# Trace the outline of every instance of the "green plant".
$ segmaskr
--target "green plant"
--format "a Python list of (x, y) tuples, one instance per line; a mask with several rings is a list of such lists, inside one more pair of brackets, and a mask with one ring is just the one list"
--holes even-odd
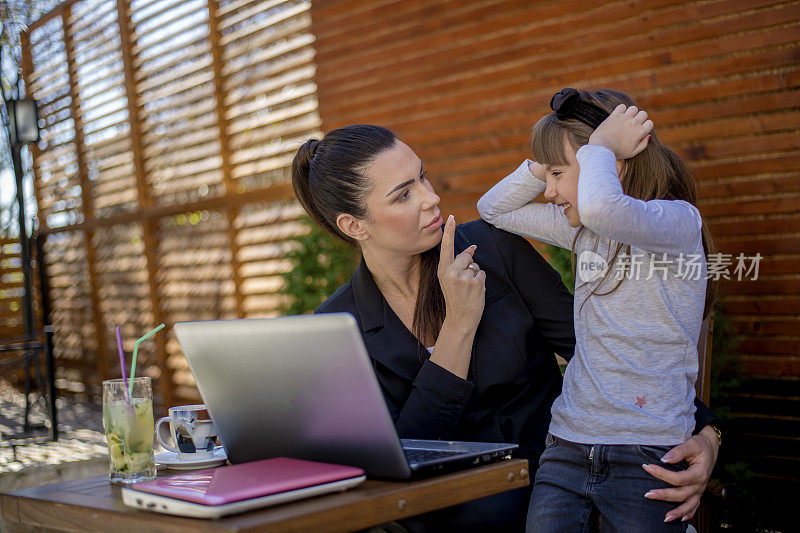
[[(571, 260), (571, 251), (563, 248), (551, 245), (546, 245), (545, 256), (548, 261), (555, 270), (559, 272), (563, 283), (570, 292), (574, 294), (574, 278)], [(566, 369), (566, 364), (560, 360), (559, 366), (562, 376)]]
[(304, 214), (302, 221), (308, 231), (289, 240), (294, 243), (293, 250), (286, 255), (294, 266), (290, 271), (283, 273), (284, 283), (281, 293), (288, 297), (280, 310), (285, 314), (303, 314), (312, 312), (340, 286), (348, 281), (358, 262), (358, 250), (333, 237)]
[(548, 257), (548, 261), (554, 269), (558, 271), (564, 284), (570, 292), (574, 292), (574, 287), (575, 283), (571, 261), (571, 251), (564, 248), (551, 245), (547, 245), (546, 249), (546, 253)]

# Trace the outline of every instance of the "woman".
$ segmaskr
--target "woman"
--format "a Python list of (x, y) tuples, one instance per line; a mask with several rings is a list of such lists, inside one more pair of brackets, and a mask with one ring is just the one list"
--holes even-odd
[[(544, 447), (552, 403), (561, 390), (561, 377), (553, 352), (570, 359), (575, 344), (571, 297), (557, 274), (527, 241), (477, 220), (457, 227), (450, 216), (445, 224), (438, 207), (439, 199), (428, 180), (421, 159), (387, 129), (358, 124), (331, 131), (321, 141), (309, 140), (299, 148), (293, 163), (293, 186), (297, 197), (310, 216), (332, 234), (361, 248), (362, 260), (352, 278), (318, 308), (318, 312), (349, 312), (356, 318), (400, 437), (519, 443), (519, 456), (528, 459), (533, 470)], [(407, 521), (406, 526), (415, 530), (524, 530), (529, 487), (487, 498)], [(694, 436), (672, 452), (694, 466), (681, 474), (654, 467), (652, 474), (680, 487), (656, 491), (659, 499), (684, 502), (675, 512), (690, 517), (716, 460), (716, 450), (705, 437)], [(714, 417), (705, 407), (697, 412), (697, 428), (703, 428)]]

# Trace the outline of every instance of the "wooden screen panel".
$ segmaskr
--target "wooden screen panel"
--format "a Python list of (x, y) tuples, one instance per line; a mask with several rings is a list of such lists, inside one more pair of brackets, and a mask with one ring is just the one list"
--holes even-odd
[[(20, 242), (16, 238), (0, 237), (0, 344), (7, 345), (21, 345), (26, 334), (23, 314), (24, 306), (24, 278), (22, 272), (21, 249)], [(24, 354), (23, 350), (12, 350), (0, 354), (0, 363), (3, 369), (3, 378), (18, 387), (23, 387), (26, 372), (22, 357)], [(40, 300), (40, 287), (38, 283), (37, 265), (35, 260), (32, 269), (34, 317), (37, 325), (42, 323)], [(42, 331), (37, 331), (39, 340), (43, 339)], [(43, 363), (44, 359), (42, 354), (38, 360)]]
[(186, 203), (223, 194), (220, 148), (216, 130), (215, 99), (210, 45), (208, 37), (208, 11), (206, 2), (161, 2), (157, 4), (133, 1), (131, 5), (132, 43), (136, 75), (135, 89), (140, 105), (138, 118), (141, 122), (145, 169), (149, 196), (158, 204)]
[[(37, 194), (39, 222), (51, 227), (61, 227), (85, 221), (84, 194), (79, 166), (78, 132), (73, 111), (76, 105), (70, 85), (66, 39), (62, 16), (49, 19), (31, 31), (30, 38), (31, 71), (27, 72), (30, 93), (39, 103), (41, 139), (34, 150), (34, 186)], [(71, 391), (96, 393), (102, 376), (98, 374), (96, 354), (97, 345), (91, 305), (91, 291), (87, 269), (86, 243), (82, 232), (66, 232), (48, 240), (45, 246), (46, 259), (50, 282), (52, 306), (51, 321), (54, 328), (54, 353), (57, 363), (56, 375), (59, 388)]]
[(51, 319), (55, 333), (53, 339), (58, 387), (77, 392), (85, 390), (85, 385), (96, 386), (101, 382), (97, 372), (96, 356), (97, 352), (96, 337), (92, 315), (85, 242), (83, 232), (62, 232), (48, 237), (45, 248), (52, 304)]
[[(157, 234), (158, 248), (158, 278), (159, 302), (166, 324), (171, 325), (178, 321), (226, 319), (236, 318), (234, 286), (232, 278), (230, 249), (228, 240), (226, 215), (219, 211), (203, 211), (182, 214), (159, 221)], [(180, 398), (195, 398), (194, 381), (178, 344), (168, 327), (167, 364), (172, 375), (175, 397)]]
[(9, 238), (0, 238), (0, 340), (24, 335), (24, 323), (22, 314), (24, 293), (21, 256), (21, 248), (19, 241)]
[[(260, 1), (214, 2), (70, 0), (32, 25), (31, 45), (24, 43), (34, 66), (26, 66), (26, 78), (39, 88), (45, 122), (53, 129), (68, 130), (72, 144), (51, 144), (48, 132), (40, 150), (34, 152), (43, 233), (72, 235), (49, 243), (62, 255), (79, 253), (86, 260), (83, 288), (88, 292), (87, 309), (94, 327), (94, 352), (84, 351), (86, 369), (94, 367), (93, 381), (120, 371), (115, 359), (107, 359), (114, 342), (113, 323), (124, 320), (125, 310), (137, 309), (142, 321), (131, 329), (155, 325), (143, 323), (198, 318), (190, 307), (199, 286), (208, 292), (224, 292), (222, 309), (214, 316), (275, 315), (281, 271), (246, 258), (259, 256), (267, 246), (276, 249), (277, 239), (297, 229), (298, 206), (286, 206), (291, 197), (288, 167), (296, 147), (308, 137), (319, 134), (309, 1)], [(174, 338), (157, 338), (155, 354), (142, 347), (142, 372), (171, 381), (155, 385), (166, 407), (176, 400), (169, 397), (174, 377), (180, 398), (197, 396)], [(201, 246), (210, 222), (220, 215), (225, 223), (212, 229), (228, 244), (215, 243), (215, 253), (227, 253), (226, 273), (210, 275), (207, 269), (180, 270), (171, 252), (176, 232), (195, 226), (193, 245)], [(275, 220), (276, 228), (252, 226), (262, 212), (271, 212), (276, 201), (292, 214)], [(76, 338), (65, 324), (55, 334)], [(198, 309), (214, 309), (200, 294)], [(271, 257), (284, 269), (290, 266), (280, 257)], [(197, 284), (193, 275), (212, 276)], [(136, 254), (145, 255), (145, 272)], [(240, 220), (240, 209), (253, 202)], [(240, 240), (249, 248), (243, 252), (238, 248)], [(240, 267), (240, 257), (250, 263)]]
[(35, 160), (35, 186), (38, 200), (39, 220), (45, 222), (49, 228), (82, 222), (84, 218), (78, 163), (77, 146), (75, 140), (75, 125), (70, 109), (71, 102), (64, 31), (61, 17), (55, 17), (32, 31), (30, 37), (33, 62), (32, 83), (30, 95), (39, 102), (41, 139), (36, 148), (39, 153)]
[(71, 8), (71, 24), (67, 31), (68, 37), (75, 43), (73, 58), (77, 83), (78, 107), (82, 129), (87, 176), (91, 186), (90, 192), (95, 217), (101, 217), (135, 210), (138, 206), (134, 173), (127, 98), (125, 94), (124, 77), (120, 36), (115, 0), (75, 2)]
[[(21, 246), (17, 239), (9, 237), (0, 237), (0, 343), (4, 345), (21, 345), (26, 333), (23, 314), (24, 306), (24, 278), (22, 273)], [(24, 386), (25, 368), (22, 357), (24, 355), (23, 350), (14, 350), (0, 354), (0, 363), (3, 367), (3, 375), (5, 379), (19, 387)], [(39, 341), (44, 338), (38, 326), (42, 323), (42, 310), (39, 304), (41, 296), (40, 287), (38, 280), (38, 265), (34, 259), (32, 267), (32, 299), (35, 324)], [(38, 360), (43, 364), (43, 354)]]
[(309, 1), (288, 1), (262, 0), (253, 2), (221, 3), (218, 14), (221, 52), (223, 63), (223, 94), (227, 128), (226, 134), (230, 151), (231, 177), (235, 180), (237, 190), (243, 191), (289, 181), (288, 169), (295, 150), (308, 138), (318, 134), (320, 120), (317, 111), (314, 58)]
[(281, 274), (292, 269), (292, 264), (285, 257), (286, 253), (293, 248), (287, 239), (303, 232), (303, 228), (298, 219), (303, 210), (294, 201), (262, 204), (251, 204), (243, 207), (237, 220), (237, 242), (239, 250), (240, 273), (243, 279), (244, 309), (246, 317), (269, 317), (279, 315), (278, 308), (285, 299), (278, 292), (284, 284)]
[[(162, 293), (159, 299), (170, 323), (182, 320), (204, 320), (236, 318), (230, 257), (225, 227), (228, 222), (222, 212), (202, 211), (162, 220), (159, 239), (166, 245), (176, 247), (170, 252), (160, 250), (159, 281)], [(283, 282), (281, 274), (292, 267), (284, 257), (291, 246), (285, 239), (303, 231), (298, 221), (301, 210), (295, 202), (284, 202), (252, 203), (241, 208), (235, 223), (235, 228), (245, 313), (248, 318), (278, 316), (277, 308), (283, 298), (278, 292)], [(179, 344), (170, 330), (167, 343), (168, 361), (175, 389), (176, 401), (200, 401), (192, 377)]]
[[(106, 330), (105, 343), (99, 351), (99, 357), (105, 358), (109, 377), (120, 377), (118, 350), (114, 328), (119, 325), (128, 364), (130, 365), (135, 340), (139, 338), (156, 326), (148, 296), (149, 292), (146, 261), (141, 224), (132, 223), (100, 228), (94, 234), (93, 243), (97, 252), (97, 288), (99, 292), (100, 310)], [(158, 378), (160, 374), (154, 354), (155, 341), (141, 343), (137, 356), (137, 374)], [(154, 388), (155, 394), (160, 389)]]
[[(17, 239), (6, 237), (0, 237), (0, 340), (4, 340), (25, 335), (25, 322), (22, 315), (24, 303), (22, 298), (25, 294), (24, 281), (22, 274), (22, 248)], [(33, 277), (33, 300), (34, 310), (37, 320), (41, 321), (41, 309), (38, 304), (39, 292), (37, 273), (34, 262), (32, 269)]]

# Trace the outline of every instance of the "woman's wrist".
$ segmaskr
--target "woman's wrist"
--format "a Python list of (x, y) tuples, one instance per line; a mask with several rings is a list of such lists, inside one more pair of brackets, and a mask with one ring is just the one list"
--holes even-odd
[(470, 317), (455, 316), (451, 313), (446, 313), (445, 319), (442, 325), (441, 332), (444, 332), (462, 337), (470, 336), (475, 334), (477, 327), (477, 323)]
[(710, 424), (704, 427), (698, 434), (702, 436), (708, 440), (712, 444), (718, 448), (722, 445), (722, 437), (721, 432), (718, 427)]
[(476, 330), (476, 326), (470, 327), (466, 321), (455, 320), (451, 317), (448, 323), (448, 318), (445, 319), (435, 344), (435, 348), (431, 356), (430, 360), (459, 377), (463, 379), (467, 378), (471, 356), (471, 350)]

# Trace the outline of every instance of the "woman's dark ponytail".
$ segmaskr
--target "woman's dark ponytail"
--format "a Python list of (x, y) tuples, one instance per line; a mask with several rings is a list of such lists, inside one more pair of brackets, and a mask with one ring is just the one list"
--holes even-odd
[(309, 139), (296, 152), (292, 165), (292, 182), (295, 195), (311, 218), (330, 233), (350, 244), (355, 244), (354, 240), (339, 229), (336, 222), (338, 216), (343, 213), (349, 214), (362, 219), (368, 216), (365, 200), (369, 187), (368, 179), (362, 174), (362, 169), (382, 152), (392, 148), (397, 138), (390, 130), (378, 126), (364, 125), (351, 125), (331, 131), (321, 140)]
[(340, 236), (337, 228), (329, 227), (328, 223), (321, 217), (313, 198), (310, 185), (311, 163), (315, 155), (320, 142), (318, 139), (309, 139), (298, 148), (292, 163), (292, 183), (295, 195), (304, 209), (315, 222), (336, 236)]

